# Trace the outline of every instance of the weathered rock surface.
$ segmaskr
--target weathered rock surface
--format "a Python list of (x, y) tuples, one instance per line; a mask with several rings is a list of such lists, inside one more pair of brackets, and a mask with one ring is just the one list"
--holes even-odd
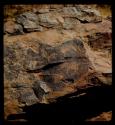
[(67, 7), (63, 8), (64, 17), (68, 17), (67, 16), (76, 18), (82, 22), (83, 23), (92, 23), (90, 22), (96, 23), (102, 21), (102, 19), (100, 15), (99, 11), (91, 9), (90, 7), (90, 9), (83, 6), (78, 6), (74, 7)]
[(5, 23), (4, 26), (4, 33), (7, 33), (11, 35), (20, 35), (24, 33), (23, 30), (22, 26), (20, 24), (16, 24), (16, 23), (12, 21), (9, 21)]
[(38, 13), (42, 14), (43, 13), (48, 13), (49, 11), (49, 9), (45, 8), (47, 9), (40, 9), (39, 8)]
[[(77, 89), (85, 89), (91, 86), (95, 86), (103, 83), (98, 79), (98, 82), (94, 81), (98, 78), (95, 73), (94, 76), (92, 70), (90, 73), (90, 68), (93, 68), (91, 63), (86, 55), (86, 51), (84, 47), (83, 42), (79, 40), (70, 40), (60, 45), (55, 47), (42, 43), (38, 41), (34, 41), (28, 42), (28, 46), (27, 43), (23, 43), (18, 42), (14, 43), (9, 43), (9, 45), (5, 45), (4, 52), (4, 61), (5, 65), (4, 67), (5, 73), (4, 71), (5, 81), (6, 79), (5, 87), (14, 88), (12, 92), (12, 90), (10, 90), (12, 94), (11, 99), (13, 98), (14, 99), (19, 101), (19, 103), (26, 105), (31, 105), (39, 102), (40, 103), (48, 103), (53, 100), (60, 96), (77, 91)], [(12, 95), (16, 93), (18, 93), (17, 97)]]
[(44, 14), (40, 14), (39, 17), (40, 25), (44, 26), (45, 27), (50, 27), (48, 28), (53, 27), (59, 24), (57, 20), (55, 19), (54, 15), (50, 14), (51, 13), (48, 13)]
[(75, 26), (80, 24), (81, 23), (77, 20), (72, 18), (65, 18), (65, 22), (63, 24), (63, 28), (67, 30), (75, 29)]
[(31, 12), (26, 12), (22, 14), (17, 17), (16, 20), (19, 24), (23, 25), (24, 30), (27, 32), (38, 31), (42, 31), (42, 27), (40, 25), (39, 27), (38, 19), (37, 15)]
[[(23, 5), (18, 7), (17, 4), (16, 8), (19, 13), (15, 14), (14, 19), (10, 18), (10, 20), (6, 19), (4, 26), (4, 87), (4, 95), (5, 103), (4, 101), (5, 111), (5, 118), (11, 114), (23, 113), (23, 107), (41, 103), (41, 104), (45, 103), (46, 104), (51, 103), (57, 101), (57, 98), (73, 93), (78, 92), (75, 98), (83, 96), (87, 94), (87, 90), (91, 87), (94, 88), (97, 86), (112, 86), (112, 37), (111, 39), (112, 32), (111, 17), (108, 13), (103, 16), (101, 11), (92, 5), (46, 5), (42, 6), (38, 5), (31, 7), (27, 6), (24, 10)], [(20, 11), (19, 7), (23, 9)]]
[[(73, 89), (69, 91), (72, 92), (74, 89), (76, 92), (76, 88), (70, 88), (72, 87), (76, 87), (80, 84), (76, 82), (82, 78), (83, 80), (86, 75), (87, 75), (89, 71), (88, 70), (91, 65), (85, 54), (85, 51), (84, 46), (82, 42), (78, 40), (71, 40), (73, 41), (68, 41), (56, 47), (53, 47), (46, 44), (41, 43), (38, 41), (33, 42), (35, 41), (30, 42), (31, 45), (35, 44), (36, 50), (36, 51), (31, 46), (31, 48), (27, 45), (26, 49), (23, 46), (24, 43), (20, 43), (18, 42), (11, 45), (5, 45), (4, 51), (4, 55), (5, 59), (4, 58), (5, 67), (4, 65), (5, 71), (5, 79), (9, 81), (10, 83), (9, 82), (10, 87), (14, 87), (15, 84), (15, 89), (22, 88), (22, 90), (18, 90), (17, 94), (21, 92), (21, 97), (18, 98), (20, 102), (20, 98), (24, 96), (26, 94), (22, 94), (23, 92), (23, 87), (25, 90), (25, 87), (30, 88), (32, 89), (32, 85), (33, 87), (33, 95), (37, 93), (37, 97), (39, 97), (38, 100), (40, 99), (40, 103), (42, 100), (42, 98), (45, 94), (58, 91), (60, 92), (60, 96), (65, 94), (67, 93), (65, 87), (71, 87), (69, 88)], [(24, 98), (27, 98), (31, 98), (32, 94), (26, 95), (28, 96)], [(26, 99), (23, 100), (24, 101), (25, 100), (25, 104), (29, 102), (26, 102)], [(26, 89), (27, 93), (30, 91)], [(89, 84), (87, 83), (82, 83), (85, 84)], [(55, 99), (55, 95), (53, 98)], [(34, 100), (34, 98), (30, 101)], [(25, 81), (28, 80), (29, 82)], [(7, 86), (6, 83), (5, 86)], [(34, 76), (37, 75), (39, 76)], [(37, 86), (35, 85), (38, 84)], [(47, 102), (47, 97), (46, 100)], [(31, 106), (31, 101), (30, 104)]]
[(89, 43), (92, 48), (97, 49), (106, 49), (104, 48), (109, 49), (111, 50), (112, 46), (111, 39), (112, 39), (112, 35), (111, 32), (107, 32), (103, 33), (99, 32), (101, 33), (92, 34), (92, 36), (89, 36)]

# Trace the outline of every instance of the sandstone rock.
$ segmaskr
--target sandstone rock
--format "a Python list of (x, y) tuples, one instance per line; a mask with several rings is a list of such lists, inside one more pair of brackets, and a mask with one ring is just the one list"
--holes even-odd
[(112, 41), (111, 43), (112, 39), (112, 35), (111, 32), (107, 32), (103, 33), (99, 32), (101, 33), (92, 34), (91, 36), (88, 36), (89, 45), (94, 49), (106, 49), (104, 48), (108, 49), (111, 49), (112, 45)]
[(40, 8), (42, 9), (37, 8), (33, 8), (33, 13), (39, 14), (48, 13), (49, 11), (49, 9), (47, 8)]
[[(94, 84), (94, 86), (99, 84), (102, 83), (106, 84), (111, 83), (111, 75), (105, 78), (101, 76), (103, 75), (101, 73), (100, 77), (97, 73), (92, 75), (92, 71), (90, 74), (90, 67), (94, 68), (93, 67), (91, 63), (92, 61), (93, 60), (89, 60), (85, 53), (86, 53), (83, 42), (79, 40), (72, 40), (64, 43), (55, 47), (49, 46), (51, 45), (44, 44), (38, 41), (34, 41), (30, 42), (33, 46), (34, 43), (34, 45), (31, 49), (28, 42), (28, 47), (24, 48), (23, 47), (25, 43), (20, 43), (18, 42), (14, 44), (5, 46), (4, 53), (5, 58), (4, 60), (5, 64), (4, 69), (5, 67), (5, 79), (11, 86), (9, 87), (13, 87), (18, 89), (18, 93), (22, 92), (21, 93), (21, 97), (16, 98), (21, 103), (23, 99), (20, 98), (23, 97), (23, 90), (28, 89), (27, 94), (30, 90), (33, 99), (31, 103), (31, 98), (29, 95), (25, 100), (25, 104), (30, 105), (39, 102), (43, 103), (42, 102), (45, 96), (46, 103), (51, 98), (56, 98), (72, 92), (77, 91), (77, 88), (82, 89)], [(93, 80), (90, 79), (97, 78), (101, 82), (96, 82)], [(53, 91), (55, 93), (61, 93), (58, 95), (53, 95)], [(95, 72), (97, 70), (93, 69), (91, 69)], [(21, 80), (22, 78), (22, 83), (20, 84)], [(33, 47), (36, 46), (36, 49), (34, 48)], [(16, 82), (18, 82), (17, 86)], [(27, 102), (26, 104), (26, 100), (27, 98)], [(21, 55), (21, 60), (20, 58)], [(70, 89), (69, 91), (67, 90)], [(52, 92), (52, 97), (51, 95)]]
[(51, 89), (49, 88), (45, 82), (41, 81), (40, 82), (39, 84), (40, 86), (44, 91), (46, 93), (47, 93), (51, 92)]
[(38, 31), (42, 31), (44, 29), (42, 27), (31, 21), (27, 21), (25, 24), (23, 23), (25, 31), (27, 32)]
[(112, 21), (112, 18), (113, 17), (109, 16), (106, 18), (110, 21)]
[(63, 5), (59, 4), (61, 5), (57, 4), (52, 4), (51, 6), (50, 4), (50, 9), (54, 9), (63, 8), (65, 6)]
[(49, 11), (49, 9), (39, 9), (39, 11), (38, 12), (42, 14), (43, 13), (48, 13)]
[(34, 92), (31, 88), (26, 88), (26, 89), (22, 87), (22, 88), (17, 89), (16, 92), (19, 93), (18, 101), (22, 104), (26, 104), (24, 105), (28, 106), (39, 102), (37, 97), (36, 96)]
[[(43, 45), (38, 49), (42, 49), (42, 53), (36, 54), (37, 55), (35, 56), (39, 58), (35, 58), (34, 57), (33, 55), (28, 57), (29, 54), (28, 53), (26, 59), (29, 60), (30, 60), (31, 65), (27, 63), (27, 65), (25, 62), (26, 68), (26, 70), (31, 73), (34, 72), (36, 73), (43, 72), (43, 74), (40, 74), (44, 82), (44, 79), (47, 84), (48, 82), (49, 87), (54, 90), (60, 90), (62, 86), (63, 89), (63, 85), (64, 81), (68, 83), (68, 85), (70, 81), (70, 83), (74, 83), (74, 78), (80, 77), (80, 70), (78, 74), (76, 71), (78, 70), (76, 69), (79, 65), (79, 59), (78, 61), (78, 65), (74, 59), (75, 58), (79, 58), (83, 56), (84, 56), (84, 51), (86, 50), (81, 51), (81, 55), (79, 52), (79, 48), (80, 49), (78, 46), (78, 51), (76, 50), (77, 51), (70, 49), (73, 48), (75, 45), (77, 48), (77, 43), (82, 49), (83, 45), (82, 44), (75, 42), (68, 42), (59, 47), (53, 48), (50, 46)], [(74, 67), (70, 67), (70, 69), (69, 68), (66, 72), (66, 68), (68, 64), (70, 64)], [(44, 51), (44, 46), (45, 48), (47, 58), (43, 55)], [(34, 58), (36, 61), (37, 61), (36, 65), (32, 66), (33, 62), (35, 64)], [(85, 65), (85, 61), (88, 60), (84, 58), (83, 61), (84, 61), (83, 65)], [(84, 67), (84, 74), (86, 69), (86, 72), (88, 69)], [(70, 76), (69, 71), (67, 71), (69, 70), (73, 73)], [(43, 59), (41, 64), (41, 60), (39, 61), (40, 57), (42, 59)], [(70, 60), (69, 62), (65, 62), (66, 60)], [(82, 67), (78, 67), (81, 69), (82, 71)], [(44, 58), (39, 56), (43, 56), (42, 55), (44, 56)], [(75, 76), (75, 74), (78, 75), (78, 76)], [(87, 61), (86, 64), (88, 63)], [(73, 61), (72, 59), (73, 57)], [(65, 73), (67, 72), (67, 74)], [(53, 82), (54, 80), (54, 84)], [(43, 47), (43, 50), (42, 48)], [(40, 53), (40, 50), (39, 51)], [(28, 67), (29, 66), (31, 67)], [(62, 72), (63, 71), (65, 72)]]
[(63, 17), (59, 16), (56, 16), (57, 20), (62, 24), (64, 23), (64, 21)]
[(39, 18), (40, 24), (41, 25), (45, 27), (49, 27), (48, 28), (56, 26), (59, 24), (55, 17), (52, 15), (48, 13), (44, 14), (39, 14)]
[(78, 18), (81, 22), (86, 23), (90, 22), (91, 24), (91, 22), (95, 23), (103, 21), (102, 20), (102, 18), (99, 11), (95, 9), (89, 7), (89, 9), (87, 5), (87, 9), (85, 6), (77, 6), (76, 8), (79, 13), (77, 14), (76, 18)]
[(111, 53), (109, 57), (108, 54), (109, 54), (106, 49), (105, 51), (103, 50), (104, 51), (100, 50), (101, 51), (97, 50), (97, 52), (95, 49), (95, 51), (90, 48), (89, 46), (85, 45), (87, 56), (88, 56), (90, 61), (92, 64), (94, 68), (96, 73), (95, 76), (100, 82), (107, 85), (111, 85), (112, 83), (112, 64)]
[(64, 7), (74, 7), (76, 5), (72, 4), (65, 4)]
[(31, 12), (26, 12), (22, 14), (19, 15), (19, 17), (18, 15), (16, 19), (18, 23), (23, 23), (23, 21), (27, 20), (27, 19), (31, 21), (35, 21), (35, 23), (38, 19), (37, 15)]
[[(89, 61), (85, 55), (85, 51), (84, 46), (82, 42), (78, 40), (71, 40), (73, 41), (68, 41), (56, 47), (49, 46), (49, 45), (38, 42), (33, 42), (30, 44), (35, 44), (37, 52), (27, 47), (23, 48), (24, 45), (21, 43), (17, 43), (10, 45), (6, 45), (4, 46), (8, 49), (4, 49), (5, 53), (4, 53), (5, 58), (4, 60), (5, 64), (4, 69), (5, 67), (5, 80), (12, 86), (9, 86), (15, 88), (17, 93), (21, 96), (19, 96), (14, 99), (18, 99), (20, 103), (25, 103), (26, 105), (30, 105), (38, 102), (42, 102), (43, 99), (45, 95), (47, 95), (46, 96), (45, 100), (50, 99), (50, 93), (57, 92), (55, 91), (60, 92), (60, 96), (62, 96), (68, 93), (69, 92), (65, 90), (65, 88), (70, 87), (70, 92), (77, 91), (74, 87), (78, 85), (80, 89), (79, 82), (78, 82), (81, 78), (85, 79), (86, 74), (87, 75), (90, 62)], [(55, 99), (55, 98), (59, 96), (57, 95), (52, 97)], [(87, 83), (87, 81), (85, 85), (86, 87)]]
[(22, 14), (18, 16), (17, 16), (16, 20), (19, 24), (23, 25), (23, 27), (26, 32), (37, 31), (42, 31), (43, 30), (41, 26), (39, 26), (38, 19), (37, 15), (31, 12), (26, 12)]
[(65, 18), (64, 25), (63, 23), (63, 28), (67, 30), (72, 29), (74, 29), (76, 25), (79, 25), (80, 23), (78, 20), (70, 18)]
[(112, 85), (112, 72), (110, 73), (102, 73), (102, 75), (101, 76), (97, 76), (101, 82), (107, 85)]
[(9, 21), (5, 23), (4, 26), (4, 32), (9, 34), (12, 35), (18, 35), (23, 34), (23, 29), (21, 25), (20, 24), (16, 24), (16, 23), (12, 21)]
[(57, 53), (59, 53), (58, 50), (56, 50), (50, 46), (46, 44), (47, 45), (43, 44), (42, 44), (38, 42), (38, 46), (37, 47), (38, 51), (37, 53), (35, 52), (31, 49), (27, 49), (27, 53), (26, 58), (27, 59), (24, 65), (26, 66), (24, 67), (28, 70), (34, 70), (38, 69), (38, 70), (51, 63), (54, 63), (60, 61), (58, 62), (62, 62), (63, 61), (63, 57), (59, 56), (61, 55)]
[(76, 15), (77, 11), (75, 7), (64, 7), (62, 10), (62, 12), (65, 18), (66, 17), (76, 17)]
[(64, 7), (63, 9), (64, 17), (72, 17), (76, 18), (82, 23), (89, 23), (93, 22), (93, 23), (102, 21), (100, 14), (97, 10), (90, 9), (82, 7), (78, 7), (80, 6), (76, 7)]
[[(111, 18), (112, 18), (111, 14), (108, 14), (108, 9), (105, 8), (104, 13), (102, 7), (98, 8), (98, 5), (43, 5), (16, 5), (10, 7), (9, 4), (7, 11), (9, 15), (5, 16), (5, 25), (4, 32), (8, 34), (4, 34), (4, 94), (5, 118), (13, 114), (19, 116), (16, 114), (24, 113), (23, 108), (28, 107), (28, 108), (33, 107), (36, 105), (43, 107), (44, 112), (44, 105), (52, 108), (53, 102), (58, 106), (59, 97), (65, 100), (65, 98), (70, 99), (72, 106), (73, 108), (73, 103), (71, 100), (72, 99), (78, 100), (76, 104), (81, 103), (79, 100), (86, 95), (87, 96), (89, 90), (91, 89), (91, 91), (96, 88), (100, 88), (103, 96), (103, 88), (106, 86), (108, 89), (107, 97), (110, 92), (112, 90), (108, 91), (112, 84), (112, 56), (111, 52), (112, 46), (112, 40), (111, 35), (112, 29)], [(7, 16), (11, 18), (12, 19), (6, 19)], [(93, 97), (92, 92), (91, 94), (92, 98), (98, 98)], [(12, 18), (16, 18), (16, 22)], [(41, 116), (40, 112), (37, 116)], [(96, 119), (99, 119), (95, 117), (92, 121)], [(102, 96), (100, 91), (99, 96)], [(91, 99), (91, 98), (88, 98), (88, 102)], [(95, 93), (98, 94), (98, 91)], [(33, 111), (36, 109), (32, 109)], [(79, 109), (80, 111), (83, 109)]]

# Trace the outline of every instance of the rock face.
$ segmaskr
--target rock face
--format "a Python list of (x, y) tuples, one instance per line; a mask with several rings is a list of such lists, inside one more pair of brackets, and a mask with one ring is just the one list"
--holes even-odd
[(110, 33), (108, 32), (104, 32), (106, 33), (98, 33), (94, 34), (91, 36), (89, 36), (89, 43), (92, 48), (97, 49), (106, 49), (104, 48), (108, 49), (111, 49), (112, 47), (111, 41), (112, 37), (111, 31)]
[[(23, 108), (26, 106), (32, 106), (36, 104), (49, 104), (53, 102), (57, 102), (59, 97), (63, 97), (69, 94), (73, 94), (77, 92), (76, 98), (81, 96), (87, 94), (88, 88), (92, 88), (112, 85), (112, 44), (112, 39), (111, 37), (112, 33), (111, 28), (112, 30), (111, 20), (109, 19), (112, 15), (103, 16), (101, 12), (98, 8), (98, 6), (88, 5), (50, 5), (42, 6), (38, 5), (31, 7), (27, 6), (24, 11), (23, 5), (18, 5), (21, 9), (19, 14), (15, 14), (13, 15), (15, 19), (9, 18), (11, 19), (5, 18), (4, 29), (4, 94), (5, 118), (7, 119), (10, 114), (23, 113)], [(15, 9), (18, 11), (18, 6), (14, 6)], [(29, 7), (29, 11), (25, 10)], [(8, 8), (6, 5), (6, 11)]]
[(101, 17), (99, 12), (90, 8), (87, 8), (87, 5), (86, 7), (84, 6), (77, 6), (75, 7), (67, 7), (63, 8), (64, 17), (65, 16), (74, 17), (81, 21), (83, 23), (89, 23), (93, 22), (94, 23), (102, 21)]
[(24, 33), (23, 30), (22, 26), (19, 24), (15, 24), (15, 22), (11, 21), (7, 21), (4, 25), (4, 33), (7, 33), (11, 35), (19, 35)]
[[(85, 80), (89, 72), (89, 67), (91, 67), (90, 61), (88, 59), (85, 53), (83, 42), (79, 40), (70, 40), (58, 46), (54, 47), (50, 46), (51, 45), (44, 44), (38, 41), (33, 41), (29, 43), (37, 45), (36, 46), (36, 52), (32, 47), (30, 48), (27, 44), (26, 49), (23, 44), (22, 42), (22, 45), (18, 42), (11, 45), (5, 45), (4, 51), (5, 75), (5, 79), (9, 81), (9, 86), (13, 88), (15, 88), (15, 92), (19, 94), (19, 95), (16, 99), (28, 105), (39, 102), (42, 102), (43, 99), (47, 102), (47, 101), (50, 97), (49, 95), (54, 92), (59, 92), (62, 96), (68, 93), (68, 91), (72, 92), (77, 90), (77, 86), (80, 87), (79, 81), (80, 79)], [(89, 81), (83, 81), (82, 85), (85, 86), (90, 83), (87, 82)], [(26, 81), (26, 80), (30, 80), (30, 84)], [(51, 95), (53, 96), (51, 97), (55, 99), (55, 95)], [(45, 98), (42, 97), (45, 96), (47, 97)]]
[(33, 13), (26, 12), (20, 15), (16, 18), (17, 23), (21, 24), (22, 26), (23, 24), (23, 27), (26, 32), (37, 31), (41, 31), (42, 29), (43, 28), (39, 26), (38, 21), (38, 17)]
[(58, 21), (54, 18), (56, 17), (52, 17), (54, 16), (48, 13), (44, 14), (40, 14), (39, 17), (40, 25), (44, 26), (45, 27), (49, 27), (47, 28), (53, 27), (57, 25), (58, 25)]

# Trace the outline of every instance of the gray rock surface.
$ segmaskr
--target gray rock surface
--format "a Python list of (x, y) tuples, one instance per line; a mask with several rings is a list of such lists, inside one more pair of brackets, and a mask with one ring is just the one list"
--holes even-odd
[[(65, 98), (79, 100), (83, 96), (87, 95), (90, 89), (92, 90), (100, 87), (100, 92), (99, 96), (107, 97), (111, 93), (108, 88), (111, 88), (112, 82), (112, 32), (112, 26), (111, 22), (112, 16), (108, 5), (72, 5), (58, 5), (11, 5), (5, 6), (4, 33), (4, 102), (5, 120), (12, 114), (19, 116), (16, 114), (24, 113), (23, 107), (33, 107), (34, 105), (43, 106), (49, 106), (49, 103), (56, 102), (57, 106), (59, 97), (65, 100)], [(101, 95), (101, 92), (106, 85), (107, 93)], [(91, 94), (92, 98), (95, 96)], [(105, 107), (106, 103), (103, 103)], [(45, 118), (43, 113), (44, 120)], [(68, 111), (69, 107), (66, 111)], [(40, 113), (39, 115), (42, 117)], [(46, 115), (47, 118), (47, 112)]]
[(50, 27), (48, 28), (56, 26), (59, 24), (55, 17), (51, 14), (49, 13), (45, 13), (47, 14), (40, 14), (39, 17), (40, 25), (44, 26), (45, 27)]
[(31, 12), (26, 12), (18, 16), (17, 17), (16, 19), (17, 23), (21, 24), (26, 32), (37, 31), (42, 31), (42, 27), (38, 25), (40, 24), (39, 23), (37, 15)]

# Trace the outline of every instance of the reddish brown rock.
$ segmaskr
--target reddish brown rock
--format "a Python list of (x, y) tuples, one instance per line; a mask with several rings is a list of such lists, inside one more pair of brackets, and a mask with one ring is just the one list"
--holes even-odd
[(21, 26), (22, 24), (25, 31), (26, 32), (38, 31), (42, 31), (42, 27), (40, 25), (39, 27), (38, 19), (37, 15), (31, 12), (26, 12), (22, 14), (21, 14), (18, 16), (16, 18), (17, 23), (21, 24)]
[[(64, 87), (74, 87), (78, 85), (77, 81), (87, 75), (90, 63), (85, 55), (85, 51), (84, 46), (82, 42), (78, 40), (73, 40), (63, 43), (62, 45), (55, 47), (55, 48), (46, 44), (42, 44), (42, 43), (36, 41), (31, 44), (35, 43), (37, 51), (34, 50), (30, 48), (28, 48), (24, 49), (22, 45), (18, 43), (7, 46), (6, 45), (4, 50), (5, 50), (4, 54), (5, 58), (5, 78), (6, 80), (10, 80), (9, 83), (12, 87), (19, 88), (31, 88), (33, 83), (37, 81), (38, 81), (36, 84), (43, 84), (41, 83), (43, 82), (39, 82), (40, 78), (46, 85), (40, 85), (42, 86), (41, 90), (42, 90), (44, 94), (48, 87), (51, 89), (51, 92), (55, 91), (59, 91), (59, 92), (63, 91), (62, 95), (66, 94), (68, 92), (64, 91)], [(39, 72), (41, 74), (38, 79), (35, 75), (38, 74), (39, 76)], [(29, 80), (30, 78), (30, 84), (25, 81)], [(23, 79), (23, 85), (20, 80), (20, 79)], [(42, 93), (41, 92), (37, 90), (40, 95)], [(25, 76), (21, 75), (23, 74), (27, 75)], [(45, 90), (43, 90), (43, 87), (45, 87)], [(19, 58), (21, 55), (21, 59)], [(21, 94), (22, 96), (23, 98), (23, 94)], [(17, 92), (20, 93), (21, 91)], [(50, 97), (51, 96), (47, 97), (50, 98)], [(70, 65), (69, 67), (67, 66)], [(55, 95), (54, 98), (55, 100)]]
[(91, 34), (93, 35), (88, 37), (89, 41), (88, 39), (89, 43), (89, 45), (94, 49), (106, 49), (104, 48), (108, 49), (111, 49), (112, 47), (112, 41), (111, 43), (112, 39), (112, 35), (110, 31), (110, 33), (108, 32), (103, 33), (99, 32), (101, 33)]
[(87, 95), (89, 88), (101, 87), (105, 86), (110, 87), (112, 83), (112, 57), (111, 53), (112, 43), (111, 33), (112, 35), (111, 14), (107, 14), (109, 13), (103, 15), (101, 11), (97, 6), (89, 5), (35, 5), (29, 6), (21, 5), (17, 5), (14, 7), (15, 11), (15, 15), (13, 12), (13, 4), (12, 7), (12, 13), (17, 21), (10, 21), (6, 20), (4, 31), (8, 34), (12, 34), (15, 36), (8, 35), (4, 35), (4, 89), (5, 91), (4, 96), (5, 116), (6, 120), (12, 114), (22, 113), (24, 112), (23, 108), (27, 106), (28, 108), (35, 105), (44, 105), (56, 102), (58, 105), (58, 98), (61, 97), (65, 99), (65, 96), (73, 94), (74, 95), (68, 98), (78, 100), (83, 96)]
[(20, 35), (24, 33), (23, 31), (23, 27), (19, 24), (14, 23), (16, 22), (11, 21), (7, 21), (4, 25), (4, 33), (7, 33), (11, 35)]
[(101, 16), (99, 12), (99, 11), (96, 10), (92, 8), (87, 8), (83, 6), (78, 6), (74, 7), (64, 7), (63, 10), (63, 16), (66, 17), (73, 17), (77, 19), (82, 23), (90, 23), (94, 22), (95, 23), (103, 21), (102, 20)]
[(40, 14), (39, 17), (39, 21), (41, 26), (48, 27), (50, 28), (51, 27), (57, 26), (59, 24), (55, 17), (55, 16), (50, 13), (45, 13), (47, 14)]

